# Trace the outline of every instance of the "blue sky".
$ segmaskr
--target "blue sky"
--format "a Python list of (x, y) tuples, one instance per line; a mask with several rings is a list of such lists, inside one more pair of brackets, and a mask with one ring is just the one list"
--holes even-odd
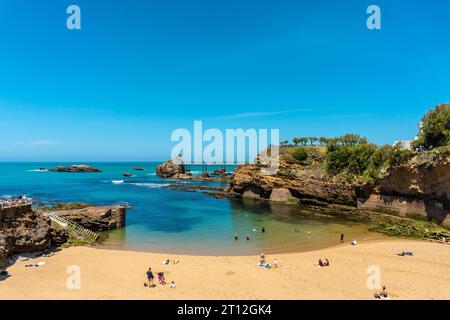
[[(169, 140), (173, 129), (192, 128), (194, 120), (203, 120), (205, 128), (280, 128), (282, 140), (298, 136), (334, 136), (353, 131), (366, 136), (373, 142), (381, 144), (414, 137), (420, 117), (431, 107), (450, 100), (450, 5), (448, 1), (388, 0), (301, 1), (229, 0), (108, 1), (104, 0), (0, 0), (0, 161), (79, 161), (158, 160), (167, 159), (174, 143)], [(371, 31), (366, 28), (366, 10), (369, 4), (378, 4), (382, 11), (382, 30)], [(71, 4), (79, 5), (82, 13), (82, 30), (69, 31), (66, 27), (66, 8)]]

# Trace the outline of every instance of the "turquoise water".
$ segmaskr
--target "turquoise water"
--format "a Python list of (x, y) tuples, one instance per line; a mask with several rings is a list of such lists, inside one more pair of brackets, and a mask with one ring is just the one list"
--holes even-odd
[[(0, 163), (0, 195), (13, 195), (24, 194), (38, 201), (86, 202), (98, 205), (129, 204), (134, 208), (127, 211), (127, 227), (103, 234), (104, 241), (100, 246), (107, 248), (212, 255), (232, 255), (300, 251), (309, 250), (339, 244), (339, 233), (344, 233), (347, 239), (356, 238), (360, 240), (381, 238), (378, 234), (370, 232), (367, 226), (327, 217), (318, 217), (310, 213), (306, 207), (276, 205), (251, 201), (220, 199), (198, 192), (188, 192), (163, 188), (171, 184), (190, 184), (212, 186), (222, 186), (216, 182), (178, 181), (158, 178), (155, 173), (156, 163), (86, 163), (104, 171), (100, 173), (65, 173), (43, 172), (35, 169), (54, 167), (58, 165), (68, 165), (72, 163)], [(136, 175), (127, 179), (121, 176), (125, 171)], [(145, 171), (133, 171), (132, 167), (143, 167)], [(264, 226), (267, 231), (263, 233), (257, 230)], [(235, 233), (241, 238), (237, 241), (233, 240)], [(250, 235), (250, 241), (245, 240), (246, 235)], [(193, 167), (193, 171), (202, 169)]]

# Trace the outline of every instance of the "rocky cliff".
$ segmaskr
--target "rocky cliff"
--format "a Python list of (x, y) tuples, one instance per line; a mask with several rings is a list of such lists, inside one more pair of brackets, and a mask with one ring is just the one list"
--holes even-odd
[(358, 207), (370, 209), (392, 210), (402, 216), (408, 216), (418, 218), (425, 218), (429, 220), (435, 220), (450, 225), (450, 156), (437, 156), (432, 153), (422, 153), (412, 158), (406, 165), (393, 168), (383, 178), (378, 185), (374, 186), (366, 198), (360, 198), (358, 202)]
[(357, 200), (355, 190), (355, 186), (344, 182), (337, 182), (326, 179), (318, 169), (306, 169), (298, 164), (285, 162), (281, 160), (279, 166), (278, 174), (272, 175), (268, 175), (263, 173), (260, 166), (250, 164), (240, 166), (234, 170), (234, 174), (231, 180), (229, 191), (232, 195), (248, 198), (281, 202), (300, 202), (308, 204), (338, 204), (352, 206), (356, 206)]
[(59, 245), (59, 241), (64, 241), (64, 235), (57, 231), (52, 229), (50, 221), (42, 215), (32, 210), (30, 206), (19, 206), (0, 211), (0, 266), (4, 263), (6, 258), (12, 254), (19, 253), (42, 251), (53, 245)]
[(265, 176), (258, 165), (242, 165), (235, 169), (228, 192), (232, 196), (277, 202), (328, 205), (343, 205), (365, 209), (381, 211), (397, 215), (439, 221), (450, 226), (450, 156), (437, 157), (432, 153), (422, 153), (412, 158), (406, 165), (392, 168), (379, 182), (373, 185), (356, 183), (347, 183), (328, 177), (319, 169), (306, 168), (302, 165), (281, 160), (278, 174)]

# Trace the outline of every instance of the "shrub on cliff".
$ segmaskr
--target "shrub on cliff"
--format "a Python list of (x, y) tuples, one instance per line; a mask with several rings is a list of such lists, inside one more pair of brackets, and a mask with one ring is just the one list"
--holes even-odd
[(373, 182), (378, 179), (383, 171), (387, 171), (390, 167), (399, 166), (405, 164), (413, 156), (414, 152), (407, 150), (402, 150), (398, 147), (386, 145), (379, 148), (372, 144), (362, 144), (351, 146), (336, 146), (328, 149), (326, 161), (326, 170), (329, 175), (334, 176), (345, 174), (348, 180), (354, 180), (359, 177), (364, 181), (369, 182)]
[(297, 160), (301, 162), (303, 162), (307, 160), (308, 158), (308, 153), (305, 148), (301, 147), (297, 147), (292, 154), (292, 157)]
[(337, 175), (345, 171), (346, 173), (355, 175), (360, 176), (368, 167), (370, 162), (373, 155), (376, 150), (376, 146), (369, 144), (364, 145), (346, 146), (336, 146), (328, 152), (327, 157), (327, 161), (326, 168), (328, 173), (332, 175)]
[(433, 109), (428, 112), (422, 119), (421, 128), (417, 140), (413, 142), (413, 147), (418, 148), (422, 147), (428, 149), (450, 145), (450, 104), (442, 104), (437, 106)]

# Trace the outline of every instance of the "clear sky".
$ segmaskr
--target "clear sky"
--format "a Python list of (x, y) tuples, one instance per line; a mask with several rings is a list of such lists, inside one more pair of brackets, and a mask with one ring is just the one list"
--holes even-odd
[[(349, 132), (360, 133), (379, 145), (414, 137), (420, 117), (432, 106), (450, 101), (450, 2), (417, 0), (268, 1), (262, 0), (94, 0), (0, 0), (0, 161), (77, 161), (160, 160), (167, 159), (174, 143), (169, 140), (173, 129), (192, 128), (194, 120), (203, 120), (205, 128), (280, 128), (282, 140), (298, 136), (335, 136)], [(69, 31), (66, 27), (66, 9), (71, 3), (81, 7), (82, 30)], [(382, 12), (382, 30), (368, 30), (366, 9), (371, 4), (380, 5)]]

